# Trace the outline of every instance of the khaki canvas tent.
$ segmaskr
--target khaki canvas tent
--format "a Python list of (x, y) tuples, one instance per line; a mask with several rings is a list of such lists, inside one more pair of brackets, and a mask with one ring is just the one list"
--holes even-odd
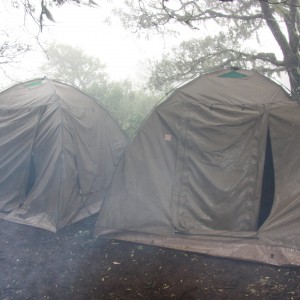
[(127, 138), (118, 125), (108, 112), (94, 100), (79, 90), (69, 85), (47, 79), (41, 79), (18, 84), (0, 93), (0, 217), (4, 219), (38, 227), (52, 231), (56, 231), (68, 225), (98, 212), (115, 168), (124, 149), (127, 144)]
[(248, 70), (222, 70), (201, 76), (177, 89), (163, 102), (156, 107), (145, 121), (137, 134), (124, 153), (117, 168), (109, 191), (100, 211), (95, 230), (96, 235), (109, 237), (226, 257), (263, 262), (278, 265), (300, 265), (300, 105), (290, 99), (287, 93), (278, 85), (257, 72)]

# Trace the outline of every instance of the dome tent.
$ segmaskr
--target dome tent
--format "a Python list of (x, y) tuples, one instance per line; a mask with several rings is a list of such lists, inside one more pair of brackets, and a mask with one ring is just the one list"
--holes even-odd
[(221, 70), (201, 76), (178, 88), (163, 102), (154, 108), (126, 149), (115, 172), (110, 189), (100, 211), (95, 230), (96, 236), (103, 236), (232, 258), (263, 262), (278, 265), (300, 265), (300, 167), (299, 163), (300, 143), (300, 105), (291, 99), (281, 87), (256, 71), (244, 70)]
[(0, 217), (4, 219), (43, 228), (54, 232), (68, 225), (98, 212), (115, 168), (124, 149), (127, 144), (127, 138), (116, 122), (107, 111), (94, 100), (79, 90), (71, 86), (60, 82), (47, 79), (38, 79), (15, 85), (0, 93)]

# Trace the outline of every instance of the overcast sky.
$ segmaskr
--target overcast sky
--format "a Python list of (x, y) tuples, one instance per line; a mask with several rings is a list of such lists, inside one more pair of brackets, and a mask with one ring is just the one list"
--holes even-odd
[[(47, 21), (42, 34), (39, 34), (39, 39), (44, 46), (54, 41), (69, 44), (80, 48), (87, 54), (99, 57), (101, 61), (106, 65), (107, 71), (112, 79), (119, 80), (124, 79), (139, 80), (145, 71), (144, 63), (146, 59), (160, 57), (163, 52), (178, 43), (178, 38), (172, 37), (165, 38), (160, 35), (152, 35), (150, 39), (140, 38), (123, 28), (118, 18), (113, 16), (110, 10), (113, 7), (107, 2), (98, 7), (91, 7), (84, 5), (80, 6), (72, 4), (66, 4), (59, 8), (53, 7), (51, 11), (55, 19), (55, 23)], [(46, 56), (36, 42), (36, 37), (38, 33), (38, 28), (27, 15), (25, 22), (26, 26), (24, 28), (24, 14), (22, 10), (11, 9), (10, 5), (4, 0), (0, 0), (0, 27), (9, 33), (11, 40), (17, 39), (20, 41), (31, 43), (33, 48), (31, 52), (24, 56), (18, 64), (6, 68), (7, 73), (13, 79), (17, 81), (29, 79), (44, 75), (39, 73), (38, 67), (46, 58)], [(3, 78), (3, 74), (0, 74), (2, 82), (9, 82), (9, 79)], [(111, 18), (111, 24), (105, 22), (108, 17)], [(186, 29), (186, 34), (193, 35), (193, 33)]]
[[(46, 22), (47, 25), (39, 36), (40, 41), (44, 46), (54, 41), (62, 43), (66, 43), (80, 48), (89, 55), (97, 56), (107, 67), (107, 71), (112, 79), (118, 80), (125, 79), (138, 80), (142, 78), (145, 71), (145, 60), (151, 58), (159, 58), (163, 52), (178, 44), (184, 39), (199, 36), (199, 32), (194, 32), (188, 28), (179, 27), (181, 35), (177, 37), (165, 37), (152, 35), (150, 39), (140, 38), (122, 27), (119, 20), (111, 14), (111, 9), (114, 2), (98, 1), (100, 3), (99, 7), (91, 7), (84, 5), (80, 6), (72, 4), (66, 4), (59, 8), (53, 7), (51, 10), (56, 22)], [(17, 10), (10, 8), (10, 0), (0, 0), (0, 29), (8, 32), (11, 40), (15, 39), (32, 44), (33, 50), (22, 58), (18, 64), (6, 68), (6, 72), (11, 77), (11, 81), (0, 72), (1, 88), (15, 81), (29, 80), (35, 77), (44, 76), (39, 71), (38, 67), (45, 61), (46, 57), (41, 48), (36, 41), (36, 36), (39, 30), (36, 24), (27, 16), (24, 22), (24, 13), (22, 9)], [(261, 40), (261, 49), (272, 52), (277, 47), (267, 29), (265, 38)], [(111, 25), (104, 22), (107, 18), (111, 18)]]

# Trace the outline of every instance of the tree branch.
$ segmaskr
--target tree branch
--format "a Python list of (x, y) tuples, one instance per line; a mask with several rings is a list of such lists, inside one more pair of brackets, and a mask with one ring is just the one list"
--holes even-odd
[(300, 5), (298, 4), (294, 4), (289, 2), (289, 0), (279, 1), (275, 2), (268, 0), (260, 0), (258, 1), (269, 3), (267, 4), (276, 5), (282, 5), (280, 4), (287, 6), (296, 7), (300, 7)]
[(255, 60), (261, 60), (265, 62), (268, 62), (276, 66), (277, 67), (281, 67), (285, 65), (285, 62), (283, 61), (277, 60), (274, 53), (258, 53), (254, 54), (242, 52), (231, 49), (228, 51), (237, 55), (237, 56), (246, 58), (252, 61)]
[[(218, 18), (238, 20), (247, 21), (258, 19), (262, 19), (264, 15), (260, 13), (251, 15), (227, 14), (222, 13), (211, 9), (202, 10), (200, 6), (194, 1), (191, 1), (184, 3), (181, 2), (182, 6), (178, 9), (171, 9), (166, 6), (166, 2), (169, 0), (162, 0), (161, 5), (162, 3), (162, 8), (165, 12), (169, 19), (174, 19), (180, 22), (186, 23), (189, 26), (196, 28), (190, 24), (194, 21), (202, 21), (214, 19)], [(186, 10), (187, 6), (193, 6), (192, 13), (191, 13)], [(178, 10), (180, 12), (184, 12), (184, 15), (178, 14)], [(195, 7), (196, 13), (193, 12)]]

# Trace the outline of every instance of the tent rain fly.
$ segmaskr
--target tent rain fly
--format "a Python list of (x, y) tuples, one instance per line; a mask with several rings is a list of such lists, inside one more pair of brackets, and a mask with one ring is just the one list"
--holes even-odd
[(155, 107), (125, 151), (117, 168), (109, 191), (100, 211), (95, 230), (97, 235), (234, 258), (259, 261), (277, 265), (300, 265), (300, 168), (299, 164), (300, 142), (300, 104), (292, 100), (282, 88), (272, 81), (255, 71), (245, 70), (220, 70), (197, 78), (174, 91), (165, 101)]
[(69, 85), (47, 79), (39, 79), (16, 85), (0, 93), (0, 217), (7, 220), (38, 227), (52, 231), (56, 231), (69, 224), (73, 223), (98, 212), (111, 180), (112, 174), (127, 143), (127, 138), (118, 125), (108, 112), (93, 99), (77, 89)]

